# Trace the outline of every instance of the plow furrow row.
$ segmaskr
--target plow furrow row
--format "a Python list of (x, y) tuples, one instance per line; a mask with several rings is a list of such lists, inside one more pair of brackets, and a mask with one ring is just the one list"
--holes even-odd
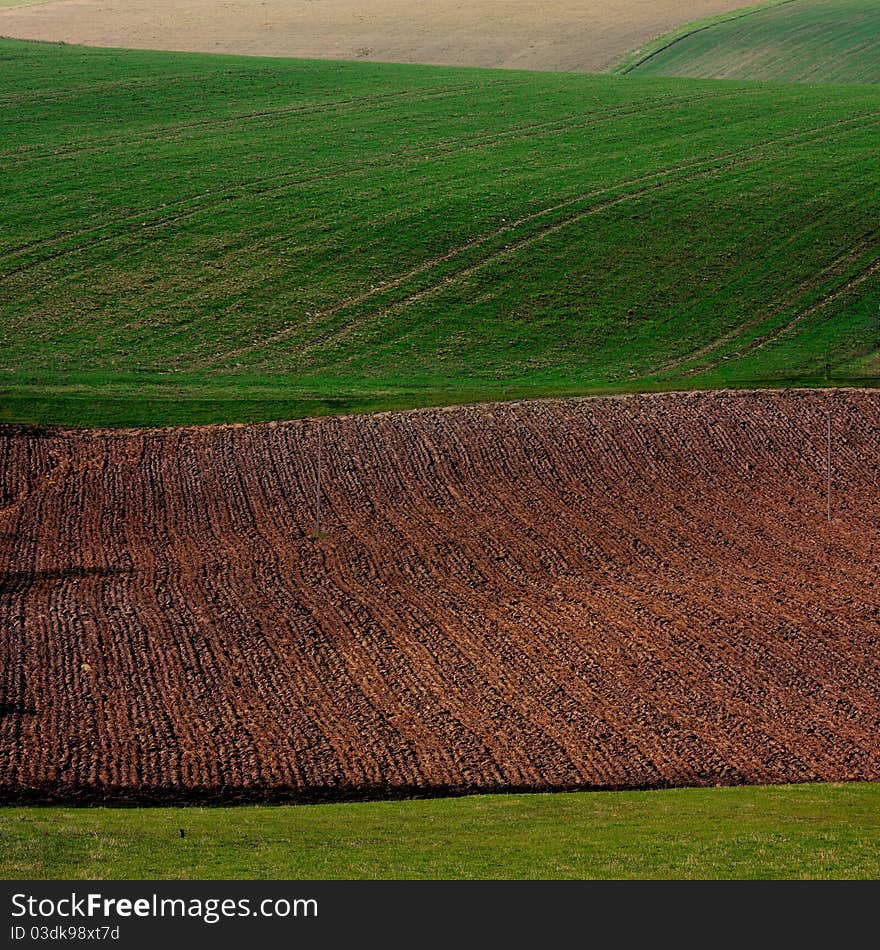
[[(333, 418), (264, 425), (116, 432), (7, 429), (0, 433), (0, 793), (5, 800), (141, 801), (320, 800), (503, 789), (620, 788), (880, 778), (880, 577), (876, 568), (880, 535), (880, 400), (875, 392), (724, 393), (549, 401)], [(832, 520), (826, 518), (828, 411), (832, 420)], [(322, 524), (316, 524), (319, 451)]]

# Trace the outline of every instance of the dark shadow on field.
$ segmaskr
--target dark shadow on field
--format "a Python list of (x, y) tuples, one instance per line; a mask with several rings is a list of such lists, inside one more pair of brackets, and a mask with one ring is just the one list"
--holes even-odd
[(31, 705), (19, 702), (0, 702), (0, 717), (9, 716), (17, 716), (34, 715), (37, 709)]
[(0, 440), (10, 441), (23, 439), (36, 440), (41, 440), (57, 438), (65, 434), (64, 430), (58, 427), (23, 423), (0, 423)]
[(53, 568), (36, 571), (17, 571), (0, 573), (0, 596), (13, 593), (18, 593), (34, 585), (56, 581), (62, 582), (90, 577), (106, 577), (123, 575), (132, 573), (132, 568), (124, 568), (84, 567), (77, 564), (66, 567)]
[(469, 797), (475, 795), (545, 794), (562, 792), (623, 791), (655, 791), (676, 788), (704, 788), (791, 784), (784, 782), (754, 783), (732, 768), (697, 776), (689, 776), (681, 781), (666, 780), (650, 783), (559, 783), (460, 785), (393, 785), (381, 783), (358, 785), (296, 787), (292, 786), (240, 785), (194, 786), (171, 785), (134, 787), (91, 784), (80, 785), (55, 781), (25, 787), (13, 784), (0, 784), (0, 806), (131, 807), (211, 807), (220, 808), (245, 805), (305, 805), (384, 801), (401, 801)]

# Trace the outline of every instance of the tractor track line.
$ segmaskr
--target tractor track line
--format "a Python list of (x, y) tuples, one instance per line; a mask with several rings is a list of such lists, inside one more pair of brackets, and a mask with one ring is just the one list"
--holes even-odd
[[(862, 269), (841, 287), (824, 296), (821, 300), (797, 314), (790, 320), (782, 325), (751, 341), (741, 350), (736, 353), (737, 357), (744, 356), (756, 350), (783, 335), (803, 321), (820, 312), (833, 303), (846, 296), (863, 283), (880, 273), (880, 258), (876, 258), (873, 262)], [(687, 374), (693, 376), (718, 364), (721, 360), (714, 360), (697, 370), (691, 371)]]
[[(838, 127), (862, 120), (864, 115), (829, 126), (822, 126), (771, 139), (742, 149), (700, 160), (614, 185), (602, 190), (584, 193), (528, 215), (424, 263), (392, 281), (349, 298), (319, 313), (311, 322), (335, 315), (349, 307), (356, 306), (378, 295), (397, 288), (407, 281), (516, 228), (575, 204), (648, 181), (668, 178), (693, 168), (725, 162), (720, 168), (709, 168), (698, 172), (693, 176), (683, 176), (615, 198), (575, 213), (526, 236), (461, 269), (431, 286), (415, 292), (371, 313), (375, 316), (389, 312), (423, 297), (452, 282), (477, 270), (496, 259), (513, 253), (529, 243), (562, 229), (582, 218), (655, 190), (724, 171), (749, 161), (752, 153), (760, 151), (762, 155), (778, 146), (784, 146), (810, 135), (817, 135), (810, 142), (822, 141), (829, 133), (833, 135)], [(252, 350), (279, 342), (303, 327), (299, 324), (282, 329), (263, 341), (226, 352), (209, 360), (193, 364), (193, 368), (208, 368)], [(299, 351), (300, 355), (327, 342), (346, 329), (337, 327)], [(868, 118), (876, 121), (880, 113), (869, 113)]]
[[(733, 342), (739, 337), (763, 323), (781, 314), (811, 290), (820, 286), (828, 274), (858, 260), (868, 250), (877, 243), (880, 233), (875, 229), (862, 236), (856, 245), (848, 248), (819, 272), (800, 284), (797, 288), (787, 294), (784, 302), (775, 305), (770, 312), (761, 314), (737, 326), (732, 330), (705, 345), (682, 356), (666, 362), (660, 367), (651, 371), (649, 375), (662, 374), (676, 370), (685, 364), (700, 359)], [(725, 359), (719, 358), (688, 370), (684, 375), (691, 376), (696, 375), (713, 366), (719, 365)], [(825, 304), (820, 302), (815, 308), (820, 309)], [(797, 322), (802, 318), (798, 315), (793, 322)], [(813, 313), (814, 306), (807, 309)], [(780, 327), (779, 332), (783, 331), (786, 327)], [(847, 292), (844, 287), (840, 292)]]
[[(125, 137), (121, 136), (102, 140), (90, 140), (79, 145), (56, 149), (35, 155), (29, 153), (43, 146), (27, 146), (20, 150), (0, 154), (0, 167), (4, 167), (7, 163), (14, 167), (24, 161), (51, 160), (85, 152), (102, 152), (118, 146), (134, 146), (156, 140), (178, 140), (181, 134), (190, 131), (198, 133), (207, 128), (215, 128), (247, 122), (270, 122), (282, 118), (342, 111), (351, 105), (356, 109), (365, 104), (380, 103), (414, 98), (417, 102), (454, 95), (459, 92), (473, 89), (472, 84), (461, 84), (444, 87), (435, 87), (425, 91), (410, 90), (317, 103), (283, 107), (236, 114), (219, 118), (199, 120), (178, 125), (159, 127), (139, 135)], [(486, 84), (488, 88), (516, 86), (515, 82), (498, 80)]]
[[(530, 124), (487, 137), (483, 136), (462, 143), (458, 140), (447, 140), (443, 143), (401, 150), (387, 154), (390, 161), (372, 160), (351, 164), (339, 162), (328, 167), (337, 170), (310, 176), (286, 173), (249, 179), (230, 187), (206, 191), (81, 230), (26, 243), (3, 251), (0, 260), (9, 260), (24, 253), (104, 231), (108, 228), (139, 222), (167, 208), (179, 208), (196, 201), (198, 206), (181, 214), (167, 215), (145, 223), (151, 229), (175, 223), (203, 211), (209, 211), (231, 200), (277, 194), (286, 189), (300, 185), (332, 180), (372, 169), (391, 169), (404, 167), (412, 161), (436, 154), (450, 155), (520, 139), (525, 140), (547, 129), (562, 134), (572, 129), (588, 127), (621, 117), (642, 115), (669, 104), (688, 104), (696, 100), (692, 97), (677, 97), (670, 103), (661, 100), (647, 109), (633, 109), (627, 106), (587, 116), (577, 123), (559, 122)], [(57, 259), (57, 255), (51, 255), (6, 271), (0, 279)], [(105, 236), (101, 240), (62, 250), (62, 255), (88, 249), (107, 240), (125, 236), (127, 232), (120, 232)], [(712, 95), (704, 99), (718, 99), (723, 97)]]

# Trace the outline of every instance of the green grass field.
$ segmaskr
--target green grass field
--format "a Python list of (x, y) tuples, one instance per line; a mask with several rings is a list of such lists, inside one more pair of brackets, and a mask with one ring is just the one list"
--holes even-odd
[(162, 879), (183, 877), (195, 879), (485, 878), (880, 878), (880, 784), (850, 784), (537, 795), (477, 796), (469, 798), (308, 806), (140, 809), (0, 808), (0, 875), (5, 879)]
[(285, 418), (316, 413), (585, 392), (824, 382), (828, 363), (834, 381), (874, 383), (880, 373), (880, 183), (876, 171), (880, 88), (740, 85), (710, 81), (530, 73), (91, 49), (0, 40), (2, 223), (0, 234), (0, 420), (76, 424), (156, 424)]
[(706, 77), (742, 80), (827, 83), (880, 83), (880, 5), (874, 0), (773, 0), (751, 8), (691, 24), (654, 41), (622, 62), (616, 71), (636, 75)]

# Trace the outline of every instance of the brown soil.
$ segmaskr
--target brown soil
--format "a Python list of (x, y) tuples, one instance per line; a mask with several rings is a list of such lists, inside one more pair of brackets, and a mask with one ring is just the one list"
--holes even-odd
[(408, 0), (264, 0), (255, 4), (252, 0), (190, 0), (186, 4), (176, 0), (61, 0), (0, 10), (0, 35), (102, 46), (286, 56), (552, 70), (603, 71), (655, 36), (691, 20), (742, 7), (743, 0), (628, 0), (491, 0), (432, 0), (427, 4)]
[[(880, 392), (848, 391), (672, 395), (509, 404), (249, 426), (133, 432), (0, 430), (0, 792), (2, 800), (173, 801), (313, 800), (485, 790), (628, 787), (880, 779)], [(833, 406), (834, 519), (825, 519), (826, 410)], [(323, 432), (324, 535), (313, 537), (318, 430)]]

